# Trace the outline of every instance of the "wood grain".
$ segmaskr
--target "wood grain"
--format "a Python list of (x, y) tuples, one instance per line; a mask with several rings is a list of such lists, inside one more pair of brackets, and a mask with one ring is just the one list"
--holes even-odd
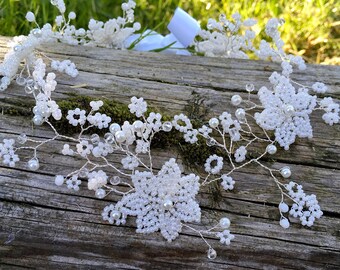
[[(218, 256), (213, 262), (206, 258), (206, 247), (198, 236), (185, 228), (177, 240), (169, 244), (159, 234), (143, 235), (135, 233), (135, 221), (131, 217), (125, 226), (116, 227), (102, 221), (100, 213), (104, 206), (119, 199), (117, 195), (101, 200), (94, 198), (93, 193), (85, 189), (77, 193), (54, 185), (54, 175), (66, 173), (80, 165), (81, 161), (63, 157), (59, 152), (63, 142), (59, 140), (41, 149), (41, 168), (36, 174), (25, 170), (25, 159), (14, 169), (0, 165), (0, 269), (18, 269), (22, 268), (47, 269), (73, 268), (82, 269), (288, 269), (340, 269), (340, 125), (330, 127), (323, 124), (320, 114), (316, 113), (311, 117), (314, 124), (314, 138), (310, 140), (297, 140), (289, 152), (281, 150), (275, 157), (276, 162), (267, 159), (268, 165), (278, 168), (288, 164), (292, 168), (294, 180), (302, 184), (306, 192), (316, 194), (325, 214), (311, 229), (305, 228), (294, 222), (289, 230), (284, 230), (278, 225), (279, 215), (277, 208), (280, 197), (275, 185), (265, 171), (253, 166), (234, 174), (237, 184), (233, 192), (222, 192), (218, 202), (212, 200), (212, 191), (205, 187), (198, 197), (203, 213), (202, 224), (192, 226), (203, 228), (227, 215), (232, 220), (231, 231), (237, 236), (230, 247), (222, 247), (216, 239), (208, 239), (217, 250)], [(252, 81), (257, 89), (264, 85), (269, 85), (268, 78), (271, 72), (280, 68), (277, 64), (268, 62), (194, 57), (188, 57), (82, 47), (59, 45), (41, 48), (47, 55), (59, 59), (69, 58), (76, 63), (80, 73), (76, 80), (58, 74), (58, 86), (54, 96), (58, 100), (68, 98), (70, 93), (110, 98), (127, 104), (131, 95), (142, 96), (154, 107), (160, 108), (171, 115), (184, 111), (194, 99), (200, 98), (209, 112), (208, 116), (227, 110), (234, 111), (229, 101), (234, 92), (244, 96), (244, 85)], [(340, 100), (340, 67), (309, 65), (306, 72), (298, 72), (293, 76), (296, 81), (306, 84), (319, 80), (329, 84), (331, 97)], [(48, 138), (53, 134), (47, 127), (33, 128), (25, 116), (4, 115), (0, 115), (0, 140), (6, 137), (14, 137), (23, 132), (34, 138)], [(0, 94), (0, 108), (4, 111), (9, 108), (27, 110), (21, 106), (30, 102), (21, 88), (13, 84), (6, 92)], [(169, 157), (176, 157), (178, 153), (154, 150), (155, 167), (159, 168)], [(0, 59), (5, 54), (7, 37), (0, 39)], [(118, 155), (109, 158), (114, 164), (120, 159)], [(74, 85), (87, 85), (79, 88), (70, 88)]]

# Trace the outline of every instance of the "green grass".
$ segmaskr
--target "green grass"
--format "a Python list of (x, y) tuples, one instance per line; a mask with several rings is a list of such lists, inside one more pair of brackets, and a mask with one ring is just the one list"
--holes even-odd
[[(284, 18), (286, 22), (283, 31), (283, 39), (286, 43), (286, 48), (288, 52), (301, 55), (310, 63), (323, 63), (340, 64), (340, 58), (338, 54), (340, 47), (340, 0), (272, 0), (264, 1), (256, 0), (252, 1), (248, 0), (171, 0), (137, 0), (136, 19), (145, 27), (153, 28), (163, 22), (158, 32), (167, 33), (166, 27), (176, 7), (180, 6), (204, 25), (209, 17), (218, 18), (219, 14), (223, 12), (228, 16), (237, 11), (243, 16), (257, 18), (260, 23), (259, 32), (264, 25), (267, 19), (271, 17), (277, 17)], [(0, 0), (0, 35), (6, 35), (10, 36), (28, 33), (31, 26), (24, 19), (26, 12), (30, 10), (34, 12), (40, 25), (46, 22), (52, 22), (57, 13), (56, 9), (52, 7), (48, 0)], [(66, 0), (67, 10), (77, 12), (76, 26), (85, 28), (90, 18), (104, 20), (121, 15), (120, 5), (123, 1), (101, 0)]]

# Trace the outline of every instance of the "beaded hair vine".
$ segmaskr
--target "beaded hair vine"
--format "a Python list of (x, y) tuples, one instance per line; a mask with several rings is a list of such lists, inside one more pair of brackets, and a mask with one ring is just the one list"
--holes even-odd
[[(171, 120), (162, 120), (162, 114), (155, 112), (148, 112), (146, 103), (143, 98), (132, 97), (128, 109), (139, 119), (131, 123), (127, 121), (120, 125), (109, 116), (99, 112), (104, 103), (99, 100), (90, 102), (91, 111), (80, 108), (69, 110), (66, 117), (71, 127), (79, 127), (80, 133), (75, 136), (67, 136), (59, 133), (52, 123), (65, 117), (52, 95), (57, 86), (56, 73), (46, 71), (50, 69), (75, 77), (79, 74), (76, 65), (69, 60), (59, 61), (51, 59), (39, 50), (39, 46), (58, 42), (81, 46), (97, 46), (125, 50), (131, 42), (144, 42), (150, 36), (141, 34), (131, 41), (132, 35), (142, 27), (134, 21), (135, 2), (130, 0), (122, 4), (123, 16), (103, 22), (90, 19), (88, 29), (78, 29), (69, 22), (77, 17), (74, 11), (65, 16), (66, 7), (63, 0), (51, 0), (52, 5), (56, 6), (60, 12), (55, 21), (56, 30), (49, 24), (39, 27), (32, 12), (27, 12), (26, 19), (38, 26), (27, 36), (15, 37), (10, 44), (10, 49), (0, 67), (1, 82), (0, 91), (5, 91), (13, 80), (35, 99), (33, 123), (37, 126), (46, 124), (54, 131), (54, 137), (44, 140), (34, 140), (23, 134), (14, 139), (4, 139), (0, 146), (0, 157), (5, 165), (12, 167), (19, 161), (18, 152), (23, 149), (33, 151), (27, 163), (28, 169), (35, 171), (39, 169), (39, 148), (57, 139), (69, 141), (60, 150), (63, 155), (80, 158), (84, 161), (80, 167), (66, 175), (56, 175), (54, 184), (79, 192), (82, 182), (87, 181), (87, 188), (93, 192), (97, 198), (103, 199), (112, 193), (121, 196), (117, 203), (106, 206), (102, 212), (102, 218), (112, 224), (120, 225), (125, 223), (128, 216), (136, 216), (137, 233), (151, 233), (160, 231), (163, 237), (170, 242), (177, 238), (183, 226), (197, 233), (208, 246), (208, 257), (213, 260), (217, 254), (204, 236), (217, 237), (222, 244), (229, 245), (234, 236), (229, 230), (230, 221), (226, 216), (209, 229), (201, 230), (190, 224), (200, 222), (201, 210), (196, 198), (201, 187), (219, 181), (225, 190), (232, 190), (236, 182), (232, 173), (250, 164), (255, 164), (267, 170), (281, 193), (281, 201), (279, 205), (280, 225), (287, 230), (290, 224), (286, 214), (299, 219), (302, 225), (310, 226), (323, 214), (314, 194), (306, 195), (301, 185), (287, 180), (292, 173), (289, 167), (273, 169), (262, 163), (261, 159), (268, 155), (274, 155), (280, 146), (287, 150), (297, 137), (312, 138), (313, 132), (309, 117), (314, 110), (324, 110), (323, 119), (327, 124), (332, 125), (339, 122), (339, 106), (330, 97), (318, 98), (315, 94), (327, 92), (327, 88), (323, 83), (317, 82), (310, 86), (301, 85), (290, 78), (294, 67), (304, 71), (306, 65), (300, 56), (287, 55), (283, 49), (283, 43), (278, 29), (284, 22), (278, 19), (269, 19), (264, 32), (272, 39), (272, 43), (262, 40), (258, 49), (254, 46), (255, 32), (250, 28), (257, 23), (253, 18), (242, 21), (240, 14), (234, 14), (231, 20), (227, 20), (225, 15), (221, 15), (218, 21), (209, 18), (206, 30), (201, 30), (191, 44), (195, 54), (215, 57), (238, 58), (248, 58), (248, 52), (261, 58), (281, 62), (282, 72), (273, 72), (269, 79), (272, 88), (262, 87), (257, 92), (258, 101), (250, 94), (256, 90), (253, 84), (246, 84), (247, 100), (237, 95), (232, 96), (231, 103), (236, 107), (235, 111), (225, 112), (209, 120), (204, 125), (195, 126), (185, 114), (175, 115)], [(153, 167), (152, 140), (160, 133), (168, 133), (175, 130), (181, 133), (188, 144), (197, 144), (200, 136), (216, 152), (207, 158), (204, 166), (205, 176), (192, 173), (188, 175), (184, 174), (176, 159), (172, 158), (165, 162), (158, 171)], [(120, 167), (110, 163), (109, 156), (122, 155)], [(182, 49), (189, 49), (181, 37), (175, 35), (175, 42), (183, 44)], [(263, 144), (263, 152), (253, 150), (253, 144)], [(105, 130), (103, 138), (95, 133), (99, 130)], [(292, 201), (292, 206), (287, 205), (288, 200)], [(166, 49), (176, 50), (170, 46)]]

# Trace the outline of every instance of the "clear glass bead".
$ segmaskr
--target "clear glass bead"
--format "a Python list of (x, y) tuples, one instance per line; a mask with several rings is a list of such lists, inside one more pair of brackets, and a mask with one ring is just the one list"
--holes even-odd
[(33, 86), (35, 82), (34, 81), (34, 80), (30, 78), (26, 80), (26, 85), (29, 86)]
[(215, 139), (211, 138), (208, 138), (206, 142), (207, 146), (214, 146), (216, 143)]
[(30, 94), (32, 94), (34, 92), (34, 88), (32, 86), (26, 85), (25, 88), (25, 93)]
[(20, 134), (17, 138), (17, 142), (20, 144), (25, 144), (27, 141), (27, 137), (25, 133)]
[(246, 91), (251, 92), (253, 92), (255, 90), (255, 86), (252, 84), (247, 84), (246, 87)]
[(100, 142), (100, 138), (98, 134), (92, 134), (90, 138), (90, 139), (92, 143), (92, 144), (96, 145)]
[(79, 172), (78, 176), (81, 178), (86, 178), (88, 176), (89, 170), (86, 168), (82, 168)]
[(104, 136), (105, 141), (110, 144), (113, 144), (115, 141), (114, 137), (112, 133), (106, 133)]
[(18, 76), (16, 79), (16, 83), (20, 86), (24, 86), (26, 83), (26, 79), (24, 77)]
[(120, 184), (121, 180), (122, 179), (118, 176), (113, 176), (110, 180), (110, 184), (112, 185), (116, 185)]
[(217, 253), (213, 248), (209, 248), (208, 252), (207, 253), (207, 257), (212, 260), (213, 260), (217, 257)]

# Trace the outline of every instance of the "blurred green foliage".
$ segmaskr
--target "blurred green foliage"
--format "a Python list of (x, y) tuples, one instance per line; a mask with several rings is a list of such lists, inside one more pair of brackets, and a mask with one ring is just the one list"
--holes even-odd
[[(259, 28), (255, 29), (263, 36), (261, 30), (267, 20), (272, 17), (279, 17), (285, 19), (285, 23), (282, 36), (286, 44), (287, 51), (304, 57), (308, 62), (317, 63), (340, 64), (340, 58), (338, 54), (340, 47), (340, 0), (253, 0), (175, 0), (136, 0), (137, 6), (135, 14), (137, 20), (145, 27), (153, 29), (161, 23), (163, 24), (156, 30), (164, 34), (168, 33), (166, 27), (176, 7), (180, 6), (200, 22), (204, 26), (208, 18), (218, 18), (219, 13), (224, 13), (228, 16), (238, 11), (244, 18), (253, 17), (259, 20)], [(58, 12), (47, 0), (0, 0), (0, 35), (7, 35), (12, 36), (20, 34), (27, 34), (32, 27), (24, 18), (27, 11), (33, 11), (36, 15), (38, 23), (42, 25), (47, 22), (52, 23)], [(120, 4), (124, 1), (118, 0), (65, 0), (67, 11), (73, 11), (77, 12), (76, 26), (85, 28), (90, 18), (94, 18), (103, 21), (121, 15)]]

